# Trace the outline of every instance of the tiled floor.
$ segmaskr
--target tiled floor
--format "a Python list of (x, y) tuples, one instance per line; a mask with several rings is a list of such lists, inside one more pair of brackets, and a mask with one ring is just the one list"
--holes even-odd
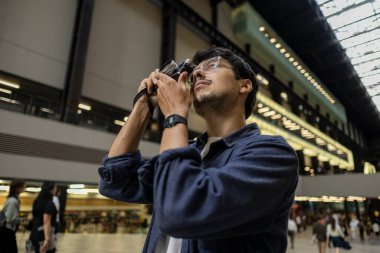
[[(146, 234), (60, 234), (58, 240), (58, 253), (141, 253)], [(305, 233), (297, 234), (295, 242), (295, 249), (288, 249), (287, 253), (318, 253), (317, 245), (310, 243), (310, 232), (306, 231)], [(354, 253), (380, 253), (380, 240), (373, 239), (367, 241), (364, 243), (356, 242), (352, 242), (352, 251), (347, 251), (341, 250), (341, 253), (347, 252)], [(18, 233), (19, 251), (21, 253), (25, 253), (24, 243), (28, 236), (28, 234), (24, 234)], [(327, 249), (327, 253), (335, 253), (334, 249)]]

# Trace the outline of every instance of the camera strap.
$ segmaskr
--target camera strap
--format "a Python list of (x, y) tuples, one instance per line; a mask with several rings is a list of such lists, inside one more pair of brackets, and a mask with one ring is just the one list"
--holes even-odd
[[(147, 97), (147, 101), (149, 109), (149, 110), (152, 118), (154, 112), (154, 108), (149, 98), (150, 96), (147, 90), (147, 88), (142, 89), (140, 92), (138, 92), (133, 101), (133, 107), (134, 107), (136, 102), (143, 96), (146, 95)], [(156, 87), (154, 87), (153, 90), (153, 92), (156, 92)]]

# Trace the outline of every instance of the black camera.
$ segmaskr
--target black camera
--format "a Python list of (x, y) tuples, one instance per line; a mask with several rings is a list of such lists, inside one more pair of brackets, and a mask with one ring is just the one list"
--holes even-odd
[[(163, 73), (169, 76), (177, 81), (179, 77), (182, 72), (186, 71), (190, 74), (193, 71), (194, 65), (192, 64), (190, 59), (187, 59), (179, 64), (178, 64), (173, 60), (171, 60), (162, 65), (160, 69), (159, 68), (159, 72)], [(150, 96), (147, 91), (147, 88), (144, 88), (136, 95), (133, 101), (133, 106), (134, 106), (136, 102), (141, 96), (145, 95)], [(148, 104), (151, 115), (152, 117), (154, 109), (149, 99), (148, 100)], [(154, 85), (152, 91), (153, 93), (157, 92), (157, 87), (158, 86)]]
[(162, 66), (159, 70), (159, 72), (163, 73), (171, 77), (177, 81), (178, 81), (179, 75), (183, 72), (185, 71), (189, 73), (189, 75), (192, 71), (194, 67), (195, 66), (191, 63), (190, 59), (187, 59), (179, 64), (178, 64), (173, 60), (171, 60), (162, 65)]

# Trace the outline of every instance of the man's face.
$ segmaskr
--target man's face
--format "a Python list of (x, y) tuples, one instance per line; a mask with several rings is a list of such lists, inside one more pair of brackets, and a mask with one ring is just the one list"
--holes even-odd
[(235, 102), (239, 93), (239, 89), (238, 80), (236, 80), (232, 65), (219, 56), (217, 56), (203, 61), (195, 68), (189, 78), (189, 81), (191, 85), (191, 92), (195, 109), (198, 114), (202, 116), (205, 107), (210, 107), (215, 111), (223, 111), (225, 106)]

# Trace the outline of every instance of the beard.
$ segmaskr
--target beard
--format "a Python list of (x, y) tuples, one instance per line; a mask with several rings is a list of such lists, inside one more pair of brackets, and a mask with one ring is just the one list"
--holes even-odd
[(222, 114), (225, 112), (229, 105), (231, 105), (233, 101), (232, 97), (227, 93), (221, 94), (213, 93), (209, 93), (207, 94), (201, 94), (197, 97), (194, 93), (193, 96), (193, 103), (195, 110), (198, 115), (203, 116), (207, 110), (205, 109), (211, 109), (211, 111), (215, 113)]

